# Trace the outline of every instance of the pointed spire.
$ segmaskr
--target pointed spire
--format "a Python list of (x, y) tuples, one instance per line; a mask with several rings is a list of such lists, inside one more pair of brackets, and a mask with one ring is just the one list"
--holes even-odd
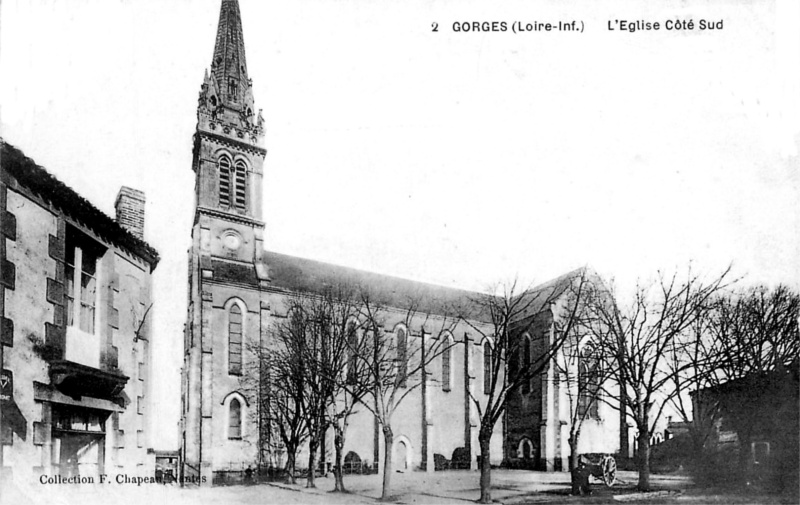
[(218, 91), (224, 104), (242, 110), (249, 95), (248, 91), (251, 84), (248, 76), (240, 12), (238, 0), (222, 0), (217, 34), (211, 70)]

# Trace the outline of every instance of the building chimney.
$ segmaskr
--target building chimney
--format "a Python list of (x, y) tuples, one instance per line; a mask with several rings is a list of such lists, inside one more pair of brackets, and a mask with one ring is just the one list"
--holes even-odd
[(145, 218), (144, 214), (145, 196), (144, 192), (131, 188), (122, 186), (115, 200), (116, 219), (117, 223), (128, 230), (135, 236), (141, 240), (144, 236), (144, 230)]

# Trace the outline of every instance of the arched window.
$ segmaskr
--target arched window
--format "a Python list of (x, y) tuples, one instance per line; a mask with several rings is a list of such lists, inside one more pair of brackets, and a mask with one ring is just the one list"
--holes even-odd
[(531, 362), (531, 341), (530, 336), (526, 334), (524, 338), (524, 353), (523, 351), (524, 366), (528, 367)]
[(305, 330), (305, 320), (302, 308), (298, 305), (294, 305), (288, 310), (289, 329), (293, 338), (303, 338), (303, 333)]
[(237, 160), (235, 167), (235, 181), (234, 204), (236, 209), (240, 211), (246, 211), (246, 178), (247, 168), (243, 160)]
[(347, 349), (348, 356), (347, 371), (347, 384), (355, 384), (357, 380), (357, 375), (356, 371), (357, 363), (357, 346), (358, 342), (356, 325), (353, 321), (347, 324), (347, 336), (346, 334), (348, 348)]
[[(527, 374), (531, 364), (531, 340), (529, 335), (525, 334), (523, 338), (523, 351), (520, 366), (520, 372), (523, 374)], [(522, 383), (522, 394), (528, 394), (531, 389), (532, 378), (529, 378)]]
[(523, 438), (519, 443), (518, 452), (518, 456), (520, 456), (525, 460), (530, 460), (533, 454), (533, 446), (531, 441), (527, 438)]
[(586, 344), (580, 352), (578, 367), (578, 387), (579, 391), (578, 414), (582, 418), (590, 417), (593, 418), (598, 418), (598, 405), (601, 392), (600, 389), (601, 365), (596, 353), (592, 345)]
[(242, 311), (238, 304), (234, 303), (229, 310), (228, 339), (228, 353), (229, 375), (241, 375), (242, 363)]
[(484, 394), (490, 394), (492, 390), (492, 349), (490, 343), (486, 342), (483, 349), (483, 374), (484, 390)]
[(402, 328), (398, 328), (396, 336), (397, 336), (397, 350), (396, 354), (397, 366), (396, 383), (397, 387), (403, 388), (406, 387), (407, 363), (407, 336), (405, 330)]
[(218, 161), (219, 173), (219, 203), (220, 207), (230, 207), (231, 203), (231, 163), (230, 158), (226, 155), (221, 155)]
[(242, 418), (241, 405), (238, 399), (234, 398), (229, 402), (229, 414), (228, 437), (230, 439), (242, 439)]
[(442, 390), (446, 392), (451, 391), (451, 348), (452, 342), (449, 336), (443, 336), (443, 342), (444, 348), (442, 352)]

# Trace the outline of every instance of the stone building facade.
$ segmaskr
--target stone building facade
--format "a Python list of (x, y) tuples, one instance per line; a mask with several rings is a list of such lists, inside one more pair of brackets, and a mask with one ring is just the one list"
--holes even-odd
[[(578, 454), (619, 454), (628, 430), (620, 430), (620, 413), (610, 395), (616, 395), (618, 388), (606, 381), (603, 385), (604, 395), (599, 386), (594, 390), (581, 384), (589, 373), (588, 368), (600, 365), (591, 343), (585, 337), (576, 341), (572, 338), (565, 341), (544, 371), (511, 395), (506, 415), (505, 461), (509, 466), (547, 471), (564, 471), (568, 469), (570, 452), (569, 439), (571, 426), (579, 422)], [(547, 352), (547, 347), (559, 337), (558, 332), (566, 318), (571, 296), (581, 282), (596, 286), (603, 286), (600, 280), (590, 269), (578, 269), (529, 290), (521, 296), (529, 299), (515, 325), (523, 330), (517, 333), (519, 354), (516, 362), (528, 361)]]
[[(260, 433), (264, 433), (257, 399), (245, 384), (253, 367), (249, 347), (269, 344), (271, 329), (285, 320), (292, 295), (320, 292), (328, 282), (365, 286), (389, 300), (390, 311), (382, 331), (414, 338), (449, 339), (454, 345), (447, 357), (439, 356), (432, 363), (424, 387), (419, 387), (403, 401), (393, 421), (394, 447), (384, 448), (378, 425), (370, 414), (362, 411), (350, 421), (345, 451), (371, 466), (381, 461), (384, 451), (393, 450), (396, 470), (435, 469), (436, 454), (449, 460), (460, 447), (472, 469), (477, 466), (479, 417), (471, 397), (485, 403), (483, 357), (487, 343), (479, 334), (491, 334), (488, 318), (463, 321), (443, 332), (434, 324), (447, 316), (437, 308), (447, 301), (462, 302), (475, 298), (475, 293), (410, 281), (271, 252), (265, 249), (262, 207), (262, 180), (265, 166), (264, 123), (260, 110), (257, 114), (248, 73), (240, 12), (237, 0), (222, 0), (217, 36), (210, 71), (206, 73), (199, 97), (192, 167), (196, 175), (194, 216), (188, 275), (189, 304), (185, 335), (182, 394), (181, 451), (183, 479), (199, 479), (206, 485), (222, 479), (226, 473), (275, 463), (258, 450)], [(526, 457), (517, 449), (532, 440), (544, 469), (564, 469), (569, 450), (563, 442), (563, 420), (558, 417), (559, 389), (554, 390), (552, 377), (543, 377), (532, 385), (534, 391), (516, 400), (512, 417), (498, 421), (492, 442), (493, 464)], [(552, 302), (536, 309), (537, 330), (548, 339), (553, 331)], [(440, 302), (423, 308), (410, 321), (405, 317), (409, 296)], [(597, 452), (616, 452), (613, 442), (597, 447)]]
[(124, 187), (117, 198), (117, 221), (113, 220), (9, 144), (2, 142), (0, 182), (0, 269), (0, 322), (2, 377), (2, 468), (4, 476), (21, 483), (37, 483), (43, 478), (97, 479), (99, 474), (153, 475), (154, 458), (149, 453), (150, 343), (151, 275), (159, 260), (157, 252), (142, 240), (144, 221), (144, 194)]

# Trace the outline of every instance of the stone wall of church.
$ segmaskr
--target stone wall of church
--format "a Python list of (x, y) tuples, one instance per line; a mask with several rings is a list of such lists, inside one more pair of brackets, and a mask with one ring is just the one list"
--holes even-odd
[[(546, 436), (548, 399), (548, 389), (547, 372), (534, 377), (527, 386), (521, 387), (510, 397), (507, 413), (505, 417), (507, 425), (504, 447), (506, 452), (506, 462), (508, 466), (543, 470), (547, 468), (547, 440)], [(531, 353), (533, 361), (545, 352), (552, 324), (552, 315), (549, 310), (537, 314), (529, 324), (529, 333), (532, 344)]]
[[(465, 388), (470, 388), (471, 394), (481, 401), (486, 401), (483, 389), (482, 343), (470, 335), (468, 364), (465, 368), (464, 334), (475, 335), (475, 330), (463, 322), (445, 333), (441, 328), (450, 326), (433, 316), (419, 315), (411, 319), (407, 327), (402, 322), (404, 316), (398, 313), (395, 318), (388, 317), (383, 331), (395, 331), (400, 323), (410, 331), (409, 346), (414, 338), (419, 343), (421, 326), (425, 322), (426, 339), (450, 338), (450, 390), (444, 389), (442, 352), (432, 359), (426, 368), (428, 378), (424, 395), (419, 371), (408, 378), (408, 387), (413, 389), (399, 405), (391, 420), (394, 437), (393, 464), (398, 471), (434, 470), (434, 459), (452, 460), (454, 451), (469, 446), (472, 455), (469, 463), (472, 468), (476, 468), (479, 449), (477, 436), (480, 423), (477, 411), (470, 401), (466, 401)], [(361, 460), (371, 465), (375, 463), (375, 425), (373, 417), (365, 408), (351, 419), (344, 453), (355, 452)], [(495, 428), (491, 446), (492, 463), (499, 465), (502, 461), (502, 443), (503, 429), (501, 420)], [(377, 434), (379, 467), (384, 463), (383, 434), (379, 430)], [(426, 406), (423, 418), (423, 400)], [(482, 331), (489, 333), (488, 327)]]
[[(261, 298), (258, 291), (219, 285), (211, 285), (212, 296), (209, 328), (211, 335), (223, 337), (214, 339), (213, 349), (212, 418), (203, 421), (211, 424), (211, 443), (214, 468), (218, 470), (231, 469), (241, 469), (242, 465), (252, 465), (258, 461), (258, 396), (259, 392), (257, 348), (260, 344), (262, 333), (260, 312)], [(231, 369), (231, 355), (228, 336), (231, 323), (231, 316), (235, 306), (241, 311), (242, 331), (241, 366), (238, 371)], [(241, 433), (231, 433), (230, 405), (233, 399), (238, 400), (241, 410)]]
[[(259, 465), (258, 444), (258, 360), (251, 347), (268, 344), (269, 326), (285, 322), (288, 295), (274, 292), (262, 292), (206, 282), (204, 289), (211, 310), (206, 331), (215, 336), (227, 336), (231, 306), (235, 303), (247, 308), (243, 322), (245, 342), (241, 375), (232, 375), (229, 371), (227, 338), (215, 338), (212, 351), (213, 379), (204, 384), (203, 394), (212, 396), (211, 417), (203, 417), (203, 447), (215, 481), (240, 478), (236, 472)], [(421, 327), (425, 323), (426, 339), (438, 339), (449, 335), (451, 346), (451, 374), (449, 391), (443, 390), (442, 355), (434, 357), (427, 368), (428, 381), (426, 387), (427, 423), (423, 419), (423, 392), (419, 371), (408, 378), (410, 392), (400, 404), (392, 419), (395, 442), (393, 449), (395, 470), (413, 471), (434, 466), (434, 453), (449, 461), (458, 447), (471, 446), (473, 469), (479, 452), (477, 437), (479, 422), (476, 409), (466, 400), (465, 391), (467, 386), (478, 399), (483, 397), (482, 343), (470, 340), (469, 365), (465, 367), (464, 334), (476, 332), (463, 322), (447, 334), (441, 332), (444, 322), (434, 316), (417, 315), (408, 324), (410, 350), (419, 343)], [(374, 417), (366, 408), (360, 407), (350, 419), (344, 453), (355, 452), (367, 467), (373, 468), (377, 458), (379, 466), (384, 463), (383, 433), (377, 432)], [(229, 437), (230, 403), (231, 398), (238, 398), (247, 413), (243, 418), (241, 437)], [(502, 460), (502, 422), (498, 422), (492, 443), (492, 464), (500, 464)], [(384, 331), (392, 332), (405, 321), (405, 314), (398, 312), (387, 315)], [(330, 464), (333, 460), (333, 436), (331, 431), (326, 437), (325, 457)], [(297, 468), (307, 468), (307, 452), (305, 447), (298, 452)], [(281, 466), (285, 461), (282, 455), (270, 463)], [(465, 428), (468, 417), (470, 428)], [(465, 379), (466, 369), (470, 379)]]
[[(566, 471), (569, 467), (569, 436), (579, 396), (577, 389), (578, 372), (576, 362), (566, 365), (562, 356), (559, 352), (542, 373), (532, 380), (529, 387), (522, 387), (511, 397), (507, 414), (506, 462), (507, 466), (550, 471)], [(616, 402), (613, 398), (616, 390), (613, 384), (605, 383), (607, 393), (601, 396), (597, 404), (597, 415), (589, 416), (581, 422), (578, 449), (580, 454), (593, 453), (616, 454), (619, 450), (619, 412), (614, 406)], [(546, 346), (555, 339), (554, 318), (552, 310), (545, 310), (535, 315), (527, 327), (533, 343), (532, 350), (533, 359), (547, 351)], [(553, 306), (554, 312), (560, 310), (563, 299)], [(561, 352), (567, 352), (568, 346), (577, 344), (567, 343)], [(568, 374), (563, 370), (569, 365)], [(559, 360), (559, 366), (555, 366), (555, 360)]]

